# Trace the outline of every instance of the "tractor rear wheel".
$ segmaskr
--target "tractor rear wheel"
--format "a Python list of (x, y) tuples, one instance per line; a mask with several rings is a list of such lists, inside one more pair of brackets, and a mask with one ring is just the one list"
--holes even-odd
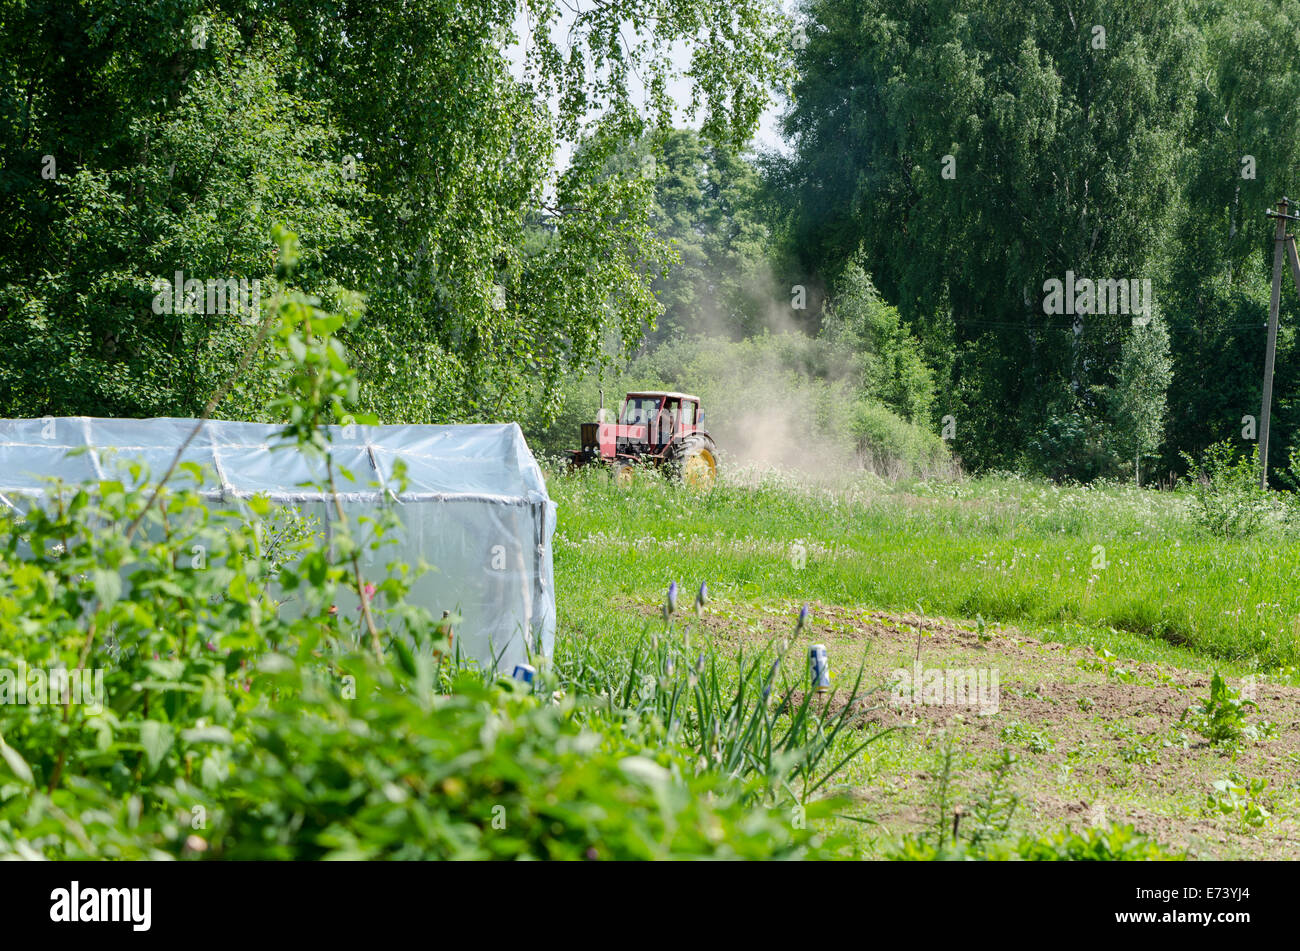
[(716, 446), (708, 436), (695, 436), (688, 438), (674, 458), (674, 470), (682, 483), (693, 489), (710, 489), (715, 484), (717, 471)]

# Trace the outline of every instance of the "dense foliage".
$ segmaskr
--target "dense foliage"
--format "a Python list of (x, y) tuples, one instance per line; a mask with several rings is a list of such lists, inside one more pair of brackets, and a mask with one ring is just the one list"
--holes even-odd
[[(588, 472), (565, 487), (635, 524), (557, 544), (608, 546), (624, 597), (651, 571), (670, 575), (704, 523), (718, 524), (710, 575), (742, 592), (775, 583), (912, 610), (984, 616), (1132, 632), (1293, 676), (1298, 633), (1286, 584), (1300, 506), (1258, 487), (1257, 413), (1272, 226), (1260, 212), (1289, 188), (1300, 158), (1300, 79), (1285, 67), (1300, 51), (1300, 0), (1147, 0), (1065, 7), (1051, 0), (805, 0), (795, 30), (771, 0), (475, 0), (378, 4), (349, 0), (170, 0), (156, 5), (0, 0), (0, 415), (222, 416), (282, 423), (282, 448), (323, 460), (334, 512), (324, 526), (258, 498), (225, 505), (204, 492), (213, 475), (190, 467), (149, 473), (127, 459), (94, 485), (59, 485), (0, 519), (0, 857), (481, 858), (839, 857), (852, 852), (826, 821), (842, 808), (829, 783), (881, 736), (859, 722), (861, 677), (842, 696), (816, 697), (790, 637), (730, 657), (671, 601), (630, 651), (610, 650), (587, 630), (529, 688), (461, 661), (452, 618), (435, 619), (405, 602), (420, 569), (398, 564), (367, 585), (359, 559), (384, 550), (391, 512), (348, 518), (325, 426), (337, 422), (521, 421), (542, 450), (572, 447), (577, 425), (633, 387), (697, 392), (724, 460), (918, 479), (901, 499), (785, 495), (768, 485), (663, 499), (678, 487), (609, 488)], [(1143, 859), (1173, 857), (1128, 827), (1018, 838), (991, 797), (961, 840), (939, 808), (938, 836), (906, 839), (889, 853), (902, 858)], [(1294, 288), (1283, 293), (1271, 472), (1300, 488)], [(1053, 313), (1047, 287), (1069, 276), (1151, 283), (1141, 315)], [(104, 705), (13, 697), (15, 670), (102, 675)], [(1245, 701), (1219, 678), (1189, 721), (1220, 746), (1247, 734)], [(748, 144), (771, 94), (787, 90), (788, 156), (754, 156)], [(1094, 493), (1017, 480), (947, 481), (956, 463), (1099, 481)], [(1148, 496), (1104, 481), (1164, 478), (1174, 468), (1192, 477), (1188, 491)], [(684, 45), (691, 103), (667, 95)], [(349, 618), (334, 609), (344, 588), (360, 606)]]
[[(640, 171), (604, 175), (609, 158), (626, 142), (673, 118), (665, 87), (674, 70), (667, 48), (678, 39), (691, 42), (690, 83), (704, 130), (716, 141), (742, 141), (754, 127), (772, 85), (784, 77), (781, 18), (765, 0), (614, 0), (574, 16), (553, 0), (515, 2), (273, 2), (177, 0), (160, 5), (5, 1), (0, 15), (0, 415), (197, 416), (213, 387), (232, 373), (256, 322), (231, 307), (158, 307), (156, 281), (271, 280), (274, 248), (265, 237), (277, 221), (305, 236), (300, 286), (319, 294), (338, 282), (368, 295), (365, 321), (344, 334), (360, 373), (360, 405), (392, 422), (509, 418), (568, 369), (597, 362), (607, 332), (631, 346), (659, 310), (649, 285), (666, 252), (648, 225), (651, 178)], [(220, 409), (227, 417), (258, 418), (280, 383), (263, 354)], [(559, 145), (582, 144), (562, 174), (553, 171)], [(627, 19), (643, 25), (631, 46), (611, 27)]]
[[(351, 2), (182, 0), (147, 9), (8, 1), (0, 18), (0, 415), (197, 415), (256, 335), (256, 308), (275, 292), (270, 226), (282, 222), (305, 236), (298, 285), (327, 299), (336, 284), (365, 292), (366, 316), (341, 334), (359, 372), (358, 407), (387, 421), (525, 420), (539, 434), (570, 406), (583, 374), (686, 337), (704, 348), (774, 332), (826, 338), (855, 352), (838, 418), (869, 417), (855, 431), (881, 433), (881, 411), (938, 432), (967, 469), (1020, 469), (1054, 477), (1164, 479), (1212, 442), (1256, 439), (1272, 227), (1261, 212), (1286, 191), (1300, 159), (1296, 75), (1274, 67), (1299, 53), (1297, 0), (1163, 0), (1065, 8), (1048, 1), (807, 0), (793, 27), (767, 0), (619, 0), (591, 5), (421, 2), (391, 7)], [(1125, 315), (1050, 313), (1046, 283), (1067, 277), (1151, 283), (1140, 323)], [(1282, 457), (1296, 441), (1295, 292), (1285, 281), (1271, 442)], [(255, 354), (218, 414), (260, 420), (283, 383), (268, 353)], [(756, 157), (746, 147), (770, 95), (788, 89), (787, 155)], [(210, 282), (254, 282), (252, 310), (213, 303)], [(875, 292), (897, 311), (898, 331), (885, 331), (859, 312)], [(667, 90), (682, 71), (692, 100), (674, 104)]]
[[(1048, 0), (1001, 3), (984, 0), (810, 0), (804, 7), (806, 44), (794, 51), (799, 75), (785, 125), (794, 155), (775, 164), (774, 180), (788, 221), (787, 243), (811, 275), (831, 279), (851, 262), (864, 259), (885, 295), (917, 328), (942, 379), (943, 412), (960, 421), (955, 449), (970, 466), (1020, 467), (1081, 478), (1128, 473), (1149, 454), (1158, 454), (1162, 473), (1180, 467), (1177, 450), (1195, 451), (1226, 437), (1254, 439), (1243, 417), (1258, 415), (1272, 224), (1262, 212), (1293, 187), (1297, 160), (1295, 73), (1273, 65), (1295, 57), (1300, 5), (1249, 0), (1164, 0), (1064, 6)], [(1166, 385), (1160, 344), (1123, 315), (1049, 313), (1046, 282), (1068, 274), (1092, 280), (1150, 280), (1154, 299), (1147, 322), (1168, 328), (1170, 375)], [(1274, 446), (1294, 442), (1296, 381), (1287, 361), (1294, 335), (1285, 329), (1280, 344)], [(1296, 296), (1286, 280), (1283, 326), (1294, 318)], [(1145, 365), (1151, 373), (1146, 394), (1135, 385), (1133, 370)]]

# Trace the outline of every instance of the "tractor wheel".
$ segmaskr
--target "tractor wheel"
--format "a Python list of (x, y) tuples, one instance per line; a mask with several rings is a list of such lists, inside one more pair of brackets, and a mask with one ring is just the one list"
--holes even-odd
[(632, 486), (636, 481), (636, 468), (634, 464), (625, 460), (621, 460), (614, 463), (612, 471), (613, 479), (615, 485), (622, 488), (626, 488)]
[(700, 436), (689, 439), (675, 458), (675, 470), (682, 483), (693, 489), (711, 489), (717, 479), (716, 446), (709, 437)]

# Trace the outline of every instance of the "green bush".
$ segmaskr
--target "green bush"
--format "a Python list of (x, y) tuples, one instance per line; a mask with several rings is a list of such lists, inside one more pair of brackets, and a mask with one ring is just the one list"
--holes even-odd
[[(254, 528), (278, 513), (256, 498), (244, 512), (212, 512), (193, 488), (154, 493), (147, 481), (136, 488), (112, 482), (55, 494), (58, 504), (0, 518), (0, 666), (77, 667), (105, 669), (105, 709), (32, 703), (0, 705), (0, 855), (60, 858), (201, 857), (240, 858), (540, 858), (789, 857), (834, 853), (812, 830), (834, 804), (773, 797), (709, 764), (697, 765), (694, 745), (668, 742), (621, 711), (536, 696), (458, 665), (442, 627), (401, 602), (408, 583), (400, 574), (379, 583), (374, 606), (383, 634), (382, 661), (371, 655), (359, 621), (342, 623), (327, 610), (349, 575), (309, 533), (283, 544), (280, 562), (257, 547), (276, 534)], [(279, 612), (269, 581), (273, 577), (308, 605), (301, 618)], [(203, 570), (184, 569), (196, 544), (207, 549)]]
[[(39, 704), (1, 706), (5, 779), (0, 782), (0, 854), (59, 858), (204, 857), (251, 859), (374, 858), (546, 858), (793, 857), (834, 852), (809, 829), (834, 803), (760, 805), (766, 796), (709, 763), (697, 767), (694, 746), (669, 742), (616, 707), (600, 710), (566, 699), (548, 703), (510, 681), (494, 683), (452, 662), (445, 637), (426, 617), (394, 607), (378, 612), (385, 621), (385, 662), (352, 648), (362, 638), (327, 614), (332, 590), (345, 576), (308, 537), (295, 545), (299, 560), (278, 566), (279, 577), (314, 607), (304, 619), (288, 620), (278, 612), (266, 585), (271, 567), (256, 557), (254, 522), (216, 516), (193, 491), (163, 492), (145, 520), (166, 523), (172, 534), (164, 542), (136, 543), (122, 528), (150, 499), (151, 490), (100, 486), (98, 494), (80, 490), (54, 513), (37, 508), (24, 519), (0, 518), (0, 537), (7, 539), (0, 592), (3, 661), (71, 666), (89, 642), (88, 666), (107, 666), (108, 706), (98, 715), (74, 705), (65, 721), (58, 706)], [(208, 545), (205, 570), (175, 572), (173, 564), (196, 544)], [(112, 563), (128, 575), (126, 594), (102, 568)], [(89, 622), (114, 636), (87, 640), (78, 625)], [(400, 602), (402, 583), (390, 578), (378, 588)], [(45, 555), (14, 558), (20, 544)], [(273, 513), (254, 499), (253, 511)]]
[[(236, 760), (230, 783), (239, 793), (225, 799), (211, 854), (233, 858), (454, 858), (649, 859), (690, 857), (788, 858), (817, 854), (824, 844), (789, 810), (751, 807), (739, 786), (696, 771), (674, 747), (649, 748), (615, 729), (600, 729), (600, 719), (584, 719), (571, 699), (549, 704), (506, 683), (485, 686), (470, 677), (461, 678), (451, 696), (437, 694), (386, 668), (359, 676), (357, 700), (341, 700), (336, 685), (322, 684), (254, 718), (250, 743)], [(302, 671), (292, 667), (285, 675), (289, 689), (300, 688)], [(808, 806), (818, 817), (829, 814), (828, 803)]]
[(1189, 468), (1197, 522), (1212, 534), (1227, 537), (1244, 537), (1256, 533), (1274, 507), (1268, 490), (1261, 487), (1257, 446), (1250, 454), (1241, 453), (1227, 440), (1208, 447), (1199, 463), (1184, 452), (1183, 457)]
[[(832, 814), (831, 800), (784, 808), (755, 806), (741, 787), (714, 773), (698, 774), (674, 747), (648, 748), (597, 718), (586, 720), (572, 701), (549, 703), (514, 685), (461, 675), (451, 696), (436, 692), (428, 663), (380, 665), (365, 655), (336, 674), (269, 654), (259, 677), (276, 698), (221, 727), (166, 724), (175, 741), (165, 757), (173, 767), (193, 761), (195, 749), (208, 749), (198, 769), (170, 768), (119, 792), (82, 774), (68, 779), (52, 794), (33, 788), (36, 777), (20, 768), (0, 786), (0, 854), (32, 858), (391, 859), (600, 859), (833, 857), (843, 845), (815, 834), (813, 823)], [(346, 677), (355, 677), (356, 695), (342, 688)]]
[(851, 425), (857, 453), (864, 467), (885, 477), (926, 477), (951, 470), (952, 465), (945, 443), (936, 435), (907, 422), (882, 405), (861, 399), (854, 406), (854, 413)]

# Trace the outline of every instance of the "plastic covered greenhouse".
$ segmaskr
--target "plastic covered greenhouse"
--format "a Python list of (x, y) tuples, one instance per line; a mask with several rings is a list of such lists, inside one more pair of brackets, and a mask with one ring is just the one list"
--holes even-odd
[[(353, 474), (355, 482), (337, 484), (348, 516), (366, 515), (389, 500), (402, 523), (395, 543), (369, 553), (363, 567), (381, 573), (387, 561), (427, 562), (433, 568), (416, 579), (408, 599), (440, 617), (445, 610), (461, 616), (456, 638), (462, 654), (509, 672), (531, 654), (551, 655), (555, 628), (555, 600), (551, 547), (556, 515), (539, 468), (517, 425), (407, 425), (330, 427), (334, 465)], [(0, 421), (0, 504), (19, 509), (48, 491), (52, 480), (78, 484), (111, 478), (127, 481), (127, 462), (143, 461), (154, 478), (160, 477), (196, 426), (195, 420), (170, 418), (146, 419), (50, 418)], [(275, 425), (209, 420), (187, 446), (181, 460), (203, 466), (212, 476), (202, 491), (212, 499), (232, 503), (258, 495), (294, 507), (328, 525), (328, 494), (315, 487), (325, 482), (324, 465), (290, 447), (279, 447)], [(394, 467), (400, 461), (405, 467), (405, 485), (398, 493)]]

